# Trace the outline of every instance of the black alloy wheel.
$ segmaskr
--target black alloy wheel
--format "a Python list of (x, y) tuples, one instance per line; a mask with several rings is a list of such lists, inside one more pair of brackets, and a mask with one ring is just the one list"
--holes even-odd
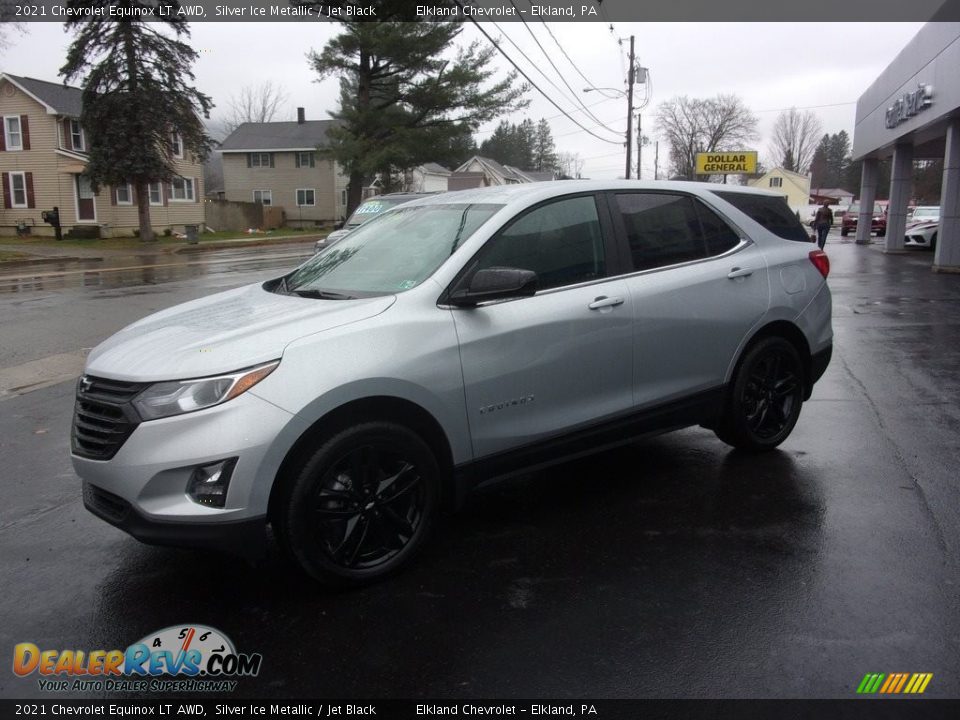
[(295, 482), (281, 521), (281, 531), (291, 552), (306, 572), (321, 581), (333, 584), (359, 584), (377, 579), (401, 567), (413, 556), (427, 533), (437, 509), (439, 470), (430, 448), (415, 433), (399, 425), (377, 422), (353, 426), (339, 433), (323, 444), (305, 464)]
[(795, 347), (784, 338), (771, 336), (762, 339), (748, 349), (738, 366), (727, 400), (723, 419), (716, 432), (721, 440), (740, 449), (755, 452), (771, 449), (783, 442), (792, 431), (799, 417), (804, 395), (804, 378), (802, 365)]

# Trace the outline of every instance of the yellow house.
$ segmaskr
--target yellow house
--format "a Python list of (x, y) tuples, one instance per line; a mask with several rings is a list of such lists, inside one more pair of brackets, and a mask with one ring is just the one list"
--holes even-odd
[[(3, 125), (0, 135), (0, 178), (2, 182), (2, 200), (0, 206), (0, 234), (11, 235), (18, 231), (36, 235), (53, 235), (53, 228), (42, 220), (42, 213), (57, 207), (61, 226), (66, 234), (72, 227), (93, 226), (101, 236), (131, 235), (139, 225), (136, 195), (131, 185), (113, 187), (105, 186), (94, 192), (85, 174), (89, 139), (79, 121), (82, 91), (78, 88), (0, 72), (0, 115)], [(158, 182), (149, 186), (151, 223), (156, 232), (169, 228), (181, 231), (185, 225), (201, 225), (204, 221), (202, 166), (185, 151), (178, 136), (174, 134), (174, 165), (178, 174), (171, 182)]]
[(810, 176), (801, 174), (778, 167), (767, 172), (757, 179), (748, 181), (749, 186), (780, 193), (785, 197), (790, 208), (795, 211), (799, 211), (807, 207), (809, 201), (811, 180)]

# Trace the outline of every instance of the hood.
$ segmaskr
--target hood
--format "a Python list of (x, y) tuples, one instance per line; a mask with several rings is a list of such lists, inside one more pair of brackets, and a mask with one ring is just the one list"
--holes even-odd
[(907, 230), (914, 230), (927, 229), (934, 228), (940, 226), (938, 221), (925, 220), (909, 223), (906, 227)]
[(120, 380), (135, 381), (151, 381), (194, 378), (229, 372), (279, 358), (289, 342), (320, 332), (366, 319), (382, 313), (395, 302), (394, 295), (352, 300), (326, 300), (274, 294), (256, 284), (182, 304), (149, 316), (123, 329), (93, 349), (87, 360), (86, 373)]

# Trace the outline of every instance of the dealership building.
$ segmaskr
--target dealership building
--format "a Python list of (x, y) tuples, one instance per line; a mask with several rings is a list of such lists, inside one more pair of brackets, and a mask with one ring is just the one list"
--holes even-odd
[(853, 160), (863, 160), (863, 167), (857, 235), (857, 243), (868, 243), (880, 161), (892, 156), (887, 230), (885, 240), (887, 252), (903, 251), (907, 212), (912, 189), (913, 161), (939, 159), (944, 161), (940, 219), (934, 262), (934, 270), (960, 272), (960, 22), (932, 22), (926, 24), (858, 100), (853, 143)]

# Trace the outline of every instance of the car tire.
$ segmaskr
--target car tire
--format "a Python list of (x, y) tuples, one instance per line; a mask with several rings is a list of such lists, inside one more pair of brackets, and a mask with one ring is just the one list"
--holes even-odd
[(790, 435), (799, 417), (804, 394), (804, 373), (799, 354), (793, 344), (780, 336), (769, 336), (761, 339), (747, 349), (737, 366), (725, 400), (722, 419), (714, 431), (720, 440), (736, 448), (750, 452), (761, 452), (775, 448)]
[(304, 461), (283, 498), (276, 517), (280, 543), (307, 574), (324, 584), (342, 587), (360, 585), (375, 581), (400, 569), (415, 556), (428, 534), (439, 507), (440, 469), (431, 449), (417, 434), (404, 426), (387, 422), (367, 422), (345, 428), (328, 439)]
[(931, 250), (936, 250), (937, 234), (936, 232), (931, 236), (930, 247)]
[(845, 228), (841, 229), (841, 236), (843, 237), (847, 237), (849, 233), (849, 230)]

